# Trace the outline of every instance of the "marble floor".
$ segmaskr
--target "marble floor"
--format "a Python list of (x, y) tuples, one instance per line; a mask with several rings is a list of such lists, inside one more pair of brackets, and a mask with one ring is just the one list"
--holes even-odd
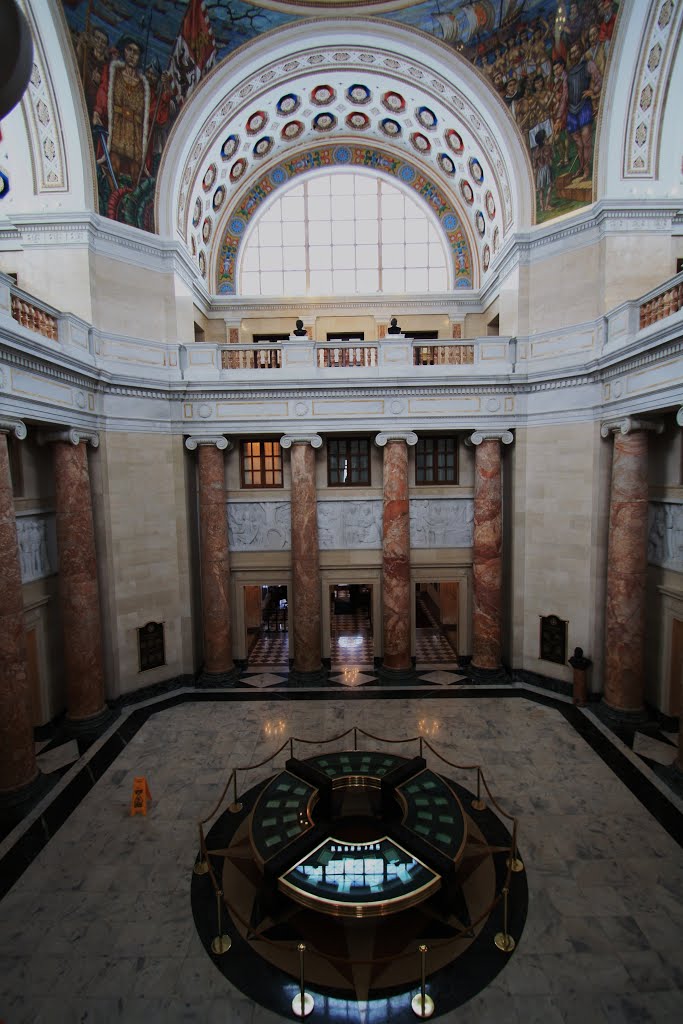
[[(43, 803), (0, 844), (4, 867), (19, 847), (29, 866), (11, 864), (18, 878), (0, 904), (0, 1019), (7, 1024), (70, 1024), (100, 1022), (275, 1024), (274, 1014), (244, 999), (215, 968), (195, 933), (189, 902), (191, 870), (196, 850), (196, 823), (217, 801), (231, 767), (261, 761), (287, 737), (325, 737), (356, 725), (389, 738), (425, 735), (451, 761), (482, 764), (500, 804), (520, 818), (519, 841), (528, 876), (530, 910), (519, 945), (492, 984), (458, 1009), (438, 1018), (450, 1022), (604, 1024), (614, 1022), (679, 1023), (683, 1017), (683, 834), (680, 802), (666, 796), (643, 761), (608, 734), (591, 713), (526, 689), (468, 691), (435, 687), (434, 691), (380, 695), (365, 689), (315, 695), (306, 693), (179, 691), (176, 695), (130, 708), (64, 775)], [(133, 776), (146, 775), (154, 801), (146, 818), (129, 815)], [(242, 776), (245, 789), (282, 768), (281, 760)], [(365, 1006), (344, 1021), (379, 1020)], [(60, 799), (68, 809), (62, 825), (52, 814)], [(24, 838), (35, 835), (36, 857)], [(314, 1012), (309, 1021), (334, 1018)]]

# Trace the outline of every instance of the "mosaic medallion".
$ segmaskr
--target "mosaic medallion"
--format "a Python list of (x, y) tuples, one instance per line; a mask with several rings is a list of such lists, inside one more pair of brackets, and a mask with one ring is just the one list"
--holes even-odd
[(230, 170), (230, 181), (234, 183), (242, 177), (247, 168), (247, 161), (243, 158), (239, 158), (232, 166)]
[(489, 269), (491, 257), (490, 249), (488, 243), (483, 247), (482, 262), (484, 271), (487, 271)]
[(201, 235), (202, 233), (202, 239), (204, 243), (208, 243), (211, 235), (212, 225), (212, 221), (210, 217), (206, 217), (203, 221)]
[(251, 114), (246, 123), (246, 130), (249, 135), (254, 135), (261, 131), (266, 125), (268, 121), (268, 115), (263, 111), (259, 110)]
[(270, 152), (274, 144), (274, 140), (272, 136), (263, 136), (255, 143), (252, 150), (254, 157), (263, 158)]
[(475, 157), (470, 158), (468, 163), (470, 174), (475, 183), (479, 185), (483, 183), (484, 177), (483, 167)]
[(425, 106), (421, 106), (416, 109), (415, 114), (416, 118), (423, 128), (430, 130), (436, 129), (438, 122), (436, 115), (431, 109)]
[(301, 104), (301, 100), (299, 96), (293, 93), (289, 93), (281, 97), (276, 104), (276, 110), (279, 116), (288, 116), (297, 111)]
[(203, 210), (203, 206), (201, 198), (197, 197), (194, 207), (192, 219), (192, 226), (196, 228), (199, 224)]
[(493, 252), (497, 253), (500, 246), (500, 231), (497, 225), (494, 230), (493, 237)]
[(396, 114), (402, 113), (406, 107), (406, 102), (403, 96), (394, 91), (386, 91), (381, 98), (381, 102), (386, 109)]
[(475, 214), (475, 224), (479, 235), (483, 237), (485, 233), (486, 229), (486, 225), (484, 215), (481, 210), (477, 210)]
[(417, 151), (424, 154), (430, 152), (431, 148), (431, 144), (428, 138), (420, 132), (413, 132), (410, 136), (410, 142)]
[(349, 101), (357, 105), (361, 105), (370, 102), (371, 98), (371, 91), (366, 85), (360, 84), (353, 84), (346, 90), (346, 96)]
[(212, 206), (214, 211), (217, 212), (222, 206), (226, 196), (226, 187), (223, 185), (219, 185), (215, 191), (212, 200)]
[(368, 128), (370, 124), (370, 119), (365, 113), (358, 111), (352, 111), (345, 119), (345, 123), (348, 128), (355, 130), (364, 130)]
[(446, 130), (444, 137), (446, 144), (454, 153), (459, 154), (463, 152), (464, 146), (462, 138), (458, 132), (451, 128)]
[(221, 156), (223, 160), (230, 160), (239, 147), (240, 141), (239, 136), (235, 134), (230, 134), (225, 139), (221, 147)]
[(492, 194), (490, 190), (487, 190), (485, 194), (484, 201), (486, 209), (487, 214), (491, 220), (495, 217), (496, 211), (495, 201)]
[(298, 120), (292, 120), (284, 125), (280, 134), (282, 139), (289, 141), (296, 139), (301, 135), (305, 127), (304, 123)]
[(390, 118), (383, 118), (379, 124), (380, 130), (386, 135), (393, 138), (400, 137), (402, 130), (400, 124), (396, 121)]
[(334, 88), (329, 85), (325, 84), (316, 86), (310, 93), (310, 101), (317, 106), (325, 106), (333, 103), (336, 98), (336, 92)]
[(313, 129), (320, 132), (326, 132), (332, 130), (337, 124), (337, 119), (335, 115), (328, 111), (320, 113), (313, 118), (312, 125)]
[(465, 179), (461, 179), (459, 186), (462, 197), (468, 205), (472, 205), (474, 198), (474, 194), (470, 183)]
[(444, 153), (439, 153), (437, 156), (437, 162), (443, 172), (449, 176), (453, 176), (456, 170), (454, 162), (448, 154)]
[(213, 163), (208, 166), (202, 181), (202, 186), (205, 191), (209, 191), (213, 186), (217, 177), (217, 165)]
[(198, 257), (198, 263), (200, 272), (202, 277), (206, 278), (206, 259), (204, 251), (200, 250)]

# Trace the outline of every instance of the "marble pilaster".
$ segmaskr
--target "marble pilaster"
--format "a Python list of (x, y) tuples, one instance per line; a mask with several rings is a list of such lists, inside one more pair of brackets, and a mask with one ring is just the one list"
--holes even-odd
[(231, 445), (224, 436), (213, 437), (188, 437), (185, 442), (187, 450), (197, 450), (198, 472), (200, 553), (203, 642), (203, 670), (199, 681), (206, 686), (231, 685), (237, 678), (232, 653), (229, 552), (226, 506), (224, 453)]
[(417, 444), (417, 435), (410, 431), (378, 434), (376, 440), (377, 445), (384, 448), (383, 459), (383, 538), (382, 602), (383, 610), (383, 677), (394, 673), (410, 676), (413, 672), (411, 653), (410, 547), (410, 528), (408, 486), (408, 446)]
[(605, 667), (603, 700), (608, 711), (626, 720), (644, 716), (645, 629), (648, 525), (648, 431), (662, 432), (662, 425), (625, 417), (621, 420), (607, 421), (600, 426), (603, 439), (614, 434), (610, 497), (605, 636)]
[(291, 527), (292, 593), (293, 615), (290, 613), (290, 636), (293, 642), (293, 667), (289, 680), (298, 683), (317, 682), (323, 675), (321, 656), (321, 589), (317, 516), (317, 499), (315, 477), (315, 450), (322, 446), (322, 440), (317, 434), (285, 435), (280, 442), (283, 449), (290, 449), (291, 491)]
[(33, 730), (31, 718), (29, 681), (28, 677), (21, 572), (12, 484), (10, 474), (7, 435), (11, 430), (19, 439), (26, 438), (26, 426), (20, 421), (0, 421), (0, 559), (0, 664), (2, 671), (0, 690), (0, 807), (19, 801), (39, 775), (35, 757)]
[(512, 432), (505, 430), (491, 431), (475, 431), (468, 440), (475, 448), (473, 557), (473, 623), (472, 668), (486, 672), (495, 672), (501, 670), (502, 632), (502, 495), (501, 444), (510, 444), (513, 439)]
[(105, 702), (104, 673), (96, 554), (87, 446), (98, 447), (100, 438), (97, 433), (71, 429), (41, 435), (40, 443), (50, 443), (53, 453), (55, 485), (56, 527), (60, 566), (59, 577), (59, 596), (62, 627), (68, 722), (77, 729), (100, 726), (109, 716)]

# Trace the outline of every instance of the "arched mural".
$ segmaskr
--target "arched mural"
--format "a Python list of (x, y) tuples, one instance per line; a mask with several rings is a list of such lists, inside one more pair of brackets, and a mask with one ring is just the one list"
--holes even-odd
[[(95, 146), (100, 213), (152, 231), (156, 176), (168, 134), (189, 96), (212, 67), (242, 44), (270, 30), (302, 19), (298, 12), (328, 16), (348, 14), (348, 5), (284, 2), (244, 3), (238, 0), (63, 0), (84, 91)], [(534, 170), (538, 222), (575, 210), (594, 199), (592, 183), (597, 119), (615, 30), (618, 3), (613, 0), (444, 0), (416, 4), (382, 2), (353, 5), (354, 13), (374, 14), (429, 34), (471, 61), (494, 87), (508, 108), (529, 150)]]

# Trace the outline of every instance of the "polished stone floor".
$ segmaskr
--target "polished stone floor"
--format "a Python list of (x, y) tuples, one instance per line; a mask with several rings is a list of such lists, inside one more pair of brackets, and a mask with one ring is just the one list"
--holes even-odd
[[(92, 778), (71, 812), (0, 903), (0, 1019), (7, 1024), (101, 1022), (274, 1024), (277, 1018), (236, 992), (213, 965), (195, 934), (189, 903), (190, 872), (196, 849), (196, 823), (218, 799), (230, 767), (262, 760), (289, 735), (305, 738), (331, 736), (354, 724), (389, 738), (425, 735), (448, 758), (461, 763), (481, 763), (501, 805), (520, 817), (520, 844), (529, 878), (529, 913), (519, 947), (492, 984), (459, 1009), (439, 1018), (451, 1022), (525, 1022), (599, 1024), (624, 1021), (678, 1024), (683, 1017), (683, 859), (679, 806), (666, 796), (640, 758), (611, 737), (591, 716), (527, 690), (468, 693), (452, 688), (383, 697), (364, 688), (339, 695), (245, 691), (219, 695), (190, 690), (142, 709), (132, 708), (66, 772), (45, 801), (53, 806), (89, 770)], [(131, 786), (135, 775), (146, 775), (154, 798), (147, 818), (129, 816)], [(21, 845), (22, 831), (48, 821), (50, 807), (40, 807), (0, 845), (0, 857)], [(245, 789), (282, 766), (278, 761), (242, 777)], [(96, 769), (96, 758), (118, 743), (106, 769)], [(376, 1019), (367, 1007), (343, 1021)], [(668, 832), (641, 801), (653, 800)], [(308, 1020), (333, 1019), (315, 1012)]]

